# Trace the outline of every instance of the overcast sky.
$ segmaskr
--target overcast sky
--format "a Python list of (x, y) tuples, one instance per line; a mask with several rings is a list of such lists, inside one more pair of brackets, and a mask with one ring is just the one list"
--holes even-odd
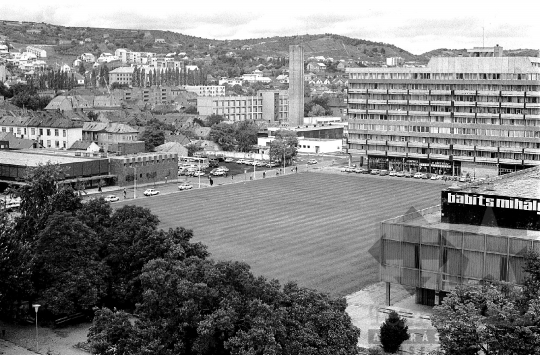
[(352, 0), (251, 0), (201, 0), (150, 1), (98, 0), (83, 1), (77, 0), (34, 0), (14, 1), (0, 0), (0, 20), (34, 21), (67, 26), (168, 30), (199, 37), (214, 39), (237, 39), (329, 33), (393, 44), (415, 54), (420, 54), (436, 48), (470, 48), (483, 45), (483, 37), (486, 46), (500, 45), (509, 49), (525, 48), (540, 49), (540, 0), (500, 1), (455, 0), (451, 1), (424, 0), (374, 0), (370, 1)]

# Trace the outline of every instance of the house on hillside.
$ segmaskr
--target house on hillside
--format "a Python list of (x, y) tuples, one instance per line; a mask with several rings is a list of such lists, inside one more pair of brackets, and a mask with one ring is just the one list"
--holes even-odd
[(309, 62), (307, 65), (306, 69), (307, 71), (311, 71), (317, 73), (325, 72), (326, 70), (326, 65), (322, 63), (316, 62)]
[(80, 140), (75, 142), (74, 142), (70, 148), (67, 150), (84, 151), (94, 153), (96, 153), (100, 151), (100, 147), (94, 142), (84, 141)]

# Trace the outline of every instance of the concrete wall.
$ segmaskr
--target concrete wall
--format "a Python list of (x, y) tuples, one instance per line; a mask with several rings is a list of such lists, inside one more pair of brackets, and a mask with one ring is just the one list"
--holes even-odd
[(169, 180), (177, 178), (178, 170), (178, 155), (175, 153), (154, 153), (141, 155), (125, 157), (117, 157), (110, 158), (110, 166), (111, 174), (117, 175), (118, 179), (116, 183), (120, 186), (128, 186), (134, 184), (134, 176), (135, 170), (137, 175), (137, 184), (141, 184), (164, 181), (166, 176)]

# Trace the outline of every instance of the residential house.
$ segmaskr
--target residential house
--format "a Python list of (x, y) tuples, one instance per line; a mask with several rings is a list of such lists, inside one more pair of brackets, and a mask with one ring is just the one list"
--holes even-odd
[(82, 140), (88, 142), (96, 142), (99, 147), (105, 152), (112, 151), (117, 151), (118, 143), (134, 142), (138, 141), (138, 137), (139, 131), (124, 123), (114, 123), (92, 122), (84, 122), (82, 130)]
[(82, 139), (82, 122), (74, 121), (53, 115), (41, 114), (32, 112), (31, 116), (20, 117), (12, 116), (5, 116), (0, 119), (0, 128), (1, 132), (8, 132), (12, 133), (19, 138), (25, 138), (35, 140), (41, 145), (47, 148), (62, 149), (67, 149), (76, 141)]
[(309, 62), (307, 65), (306, 69), (307, 71), (311, 71), (316, 73), (320, 73), (326, 71), (326, 65), (322, 63), (316, 62)]
[(69, 150), (84, 151), (94, 153), (96, 153), (100, 151), (100, 147), (94, 142), (84, 141), (80, 140), (73, 143)]
[(18, 150), (22, 149), (26, 149), (43, 148), (34, 140), (22, 138), (17, 138), (13, 133), (9, 132), (0, 132), (0, 149)]
[(85, 62), (90, 63), (94, 63), (96, 60), (95, 56), (91, 53), (83, 53), (79, 58)]

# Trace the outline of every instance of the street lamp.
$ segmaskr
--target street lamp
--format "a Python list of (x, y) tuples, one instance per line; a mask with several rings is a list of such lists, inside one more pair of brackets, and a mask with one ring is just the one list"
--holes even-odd
[(34, 304), (32, 305), (35, 310), (35, 316), (36, 334), (36, 350), (37, 354), (39, 352), (38, 339), (38, 326), (37, 319), (38, 309), (40, 306), (40, 304)]
[(136, 199), (137, 180), (137, 177), (136, 166), (131, 167), (134, 169), (134, 199)]

